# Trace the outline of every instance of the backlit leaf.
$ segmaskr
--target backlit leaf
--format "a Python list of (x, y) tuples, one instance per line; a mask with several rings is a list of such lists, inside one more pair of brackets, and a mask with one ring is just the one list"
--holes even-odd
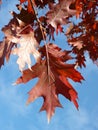
[(53, 26), (55, 28), (59, 27), (58, 26), (58, 25), (62, 25), (67, 23), (67, 18), (70, 16), (75, 14), (77, 12), (74, 10), (69, 8), (70, 5), (72, 5), (70, 4), (74, 2), (74, 0), (69, 0), (71, 1), (65, 0), (60, 0), (58, 4), (54, 5), (52, 5), (51, 9), (47, 14), (47, 22)]
[[(74, 103), (77, 109), (78, 109), (78, 105), (77, 101), (78, 95), (74, 88), (73, 87), (69, 82), (69, 78), (76, 82), (81, 82), (83, 79), (82, 75), (76, 70), (75, 69), (73, 64), (69, 64), (65, 63), (64, 62), (70, 59), (70, 56), (69, 56), (67, 51), (61, 51), (61, 47), (60, 49), (57, 45), (52, 44), (48, 44), (49, 63), (49, 67), (47, 64), (46, 57), (46, 51), (45, 46), (40, 49), (40, 51), (45, 58), (45, 59), (41, 61), (41, 64), (38, 64), (38, 63), (31, 67), (32, 71), (31, 71), (28, 69), (23, 71), (23, 75), (19, 78), (17, 79), (16, 84), (23, 83), (25, 83), (34, 78), (38, 77), (39, 79), (36, 85), (31, 89), (29, 93), (29, 97), (27, 103), (33, 102), (35, 99), (42, 96), (44, 100), (44, 102), (41, 108), (41, 111), (44, 110), (47, 112), (48, 122), (50, 119), (52, 117), (55, 111), (55, 107), (62, 107), (58, 98), (58, 95), (61, 94), (66, 98)], [(46, 67), (48, 66), (49, 68)]]
[(12, 53), (16, 55), (18, 55), (18, 59), (17, 62), (19, 65), (19, 69), (22, 71), (27, 63), (29, 69), (31, 69), (31, 60), (30, 56), (32, 53), (37, 62), (41, 61), (40, 60), (40, 54), (37, 49), (39, 45), (38, 44), (38, 43), (35, 38), (34, 36), (34, 32), (33, 31), (29, 31), (31, 32), (27, 34), (20, 34), (20, 38), (14, 38), (12, 41), (15, 43), (19, 44), (20, 46), (16, 48), (13, 49)]

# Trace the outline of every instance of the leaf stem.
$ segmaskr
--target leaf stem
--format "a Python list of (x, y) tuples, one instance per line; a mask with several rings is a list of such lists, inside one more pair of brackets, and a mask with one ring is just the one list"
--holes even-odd
[(50, 82), (50, 66), (49, 59), (48, 46), (46, 42), (46, 38), (45, 37), (46, 33), (45, 30), (42, 25), (38, 17), (37, 16), (38, 14), (34, 8), (32, 0), (30, 0), (32, 8), (33, 8), (35, 17), (39, 25), (42, 35), (44, 42), (46, 50), (46, 54), (47, 68), (47, 73), (49, 77), (49, 84)]

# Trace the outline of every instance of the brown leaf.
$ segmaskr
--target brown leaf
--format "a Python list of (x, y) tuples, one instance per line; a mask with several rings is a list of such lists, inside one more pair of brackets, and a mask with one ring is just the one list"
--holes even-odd
[(82, 12), (80, 16), (81, 20), (77, 25), (74, 25), (68, 33), (67, 36), (69, 44), (73, 45), (72, 46), (72, 54), (73, 52), (76, 56), (76, 64), (78, 64), (78, 66), (82, 67), (82, 66), (86, 67), (85, 60), (86, 62), (85, 53), (86, 52), (87, 52), (90, 58), (93, 62), (96, 62), (98, 59), (98, 20), (96, 19), (98, 14), (96, 10), (97, 10), (98, 4), (97, 5), (97, 0), (90, 1), (88, 0), (76, 0), (76, 11), (78, 6), (82, 9)]
[(48, 122), (53, 114), (54, 114), (56, 106), (57, 107), (62, 107), (59, 101), (58, 96), (60, 94), (61, 94), (66, 98), (74, 103), (77, 109), (78, 109), (78, 105), (77, 100), (78, 96), (77, 93), (70, 83), (69, 84), (68, 78), (69, 78), (76, 82), (81, 82), (83, 79), (82, 75), (76, 70), (75, 69), (73, 64), (69, 64), (65, 63), (66, 61), (70, 59), (70, 57), (67, 51), (62, 51), (57, 45), (51, 44), (47, 44), (49, 57), (49, 65), (47, 64), (46, 55), (46, 50), (45, 46), (43, 47), (39, 50), (42, 54), (44, 58), (38, 65), (38, 63), (33, 66), (32, 67), (32, 71), (28, 70), (28, 69), (23, 71), (23, 75), (19, 78), (17, 79), (16, 84), (23, 83), (25, 83), (34, 78), (38, 77), (39, 79), (36, 85), (31, 89), (29, 93), (29, 97), (27, 103), (33, 102), (35, 99), (42, 96), (44, 100), (44, 102), (42, 106), (41, 111), (44, 110), (47, 112), (48, 120)]
[(0, 42), (0, 69), (3, 64), (4, 66), (4, 61), (6, 54), (7, 44), (4, 42)]
[(74, 2), (74, 0), (69, 0), (71, 1), (65, 0), (59, 0), (61, 1), (57, 4), (52, 6), (51, 9), (47, 14), (47, 22), (52, 25), (55, 29), (59, 27), (57, 26), (60, 25), (66, 24), (67, 20), (68, 17), (73, 15), (77, 12), (74, 10), (69, 8), (70, 5), (72, 5), (70, 4)]
[[(29, 69), (24, 70), (22, 73), (23, 75), (20, 78), (17, 79), (17, 81), (15, 82), (15, 84), (26, 83), (34, 78), (33, 78), (40, 77), (40, 75), (44, 69), (44, 65), (43, 62), (41, 64), (37, 63), (31, 67), (31, 70)], [(33, 70), (31, 71), (31, 70)]]
[(35, 87), (32, 88), (29, 93), (28, 103), (32, 102), (33, 101), (37, 98), (42, 96), (44, 100), (44, 102), (41, 108), (41, 111), (45, 110), (47, 113), (48, 121), (50, 121), (51, 116), (53, 116), (55, 109), (55, 107), (61, 107), (61, 105), (58, 99), (56, 92), (56, 87), (53, 80), (51, 76), (53, 75), (51, 73), (49, 77), (49, 75), (47, 75), (47, 70), (46, 66), (44, 66), (44, 70), (41, 75), (39, 80), (35, 86)]
[(14, 43), (9, 42), (5, 37), (4, 39), (1, 43), (0, 41), (0, 68), (3, 64), (4, 66), (4, 61), (6, 57), (6, 61), (8, 61), (10, 57), (11, 51), (12, 47), (13, 49)]

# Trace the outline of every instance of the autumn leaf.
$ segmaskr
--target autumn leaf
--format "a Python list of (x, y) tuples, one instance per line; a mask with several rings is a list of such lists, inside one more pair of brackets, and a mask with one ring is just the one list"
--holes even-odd
[[(66, 98), (74, 103), (77, 109), (78, 109), (78, 105), (77, 100), (78, 96), (77, 93), (70, 83), (69, 84), (68, 78), (69, 78), (76, 82), (82, 82), (80, 81), (84, 79), (83, 78), (80, 73), (76, 70), (74, 69), (74, 65), (65, 63), (64, 62), (72, 58), (69, 56), (67, 51), (61, 51), (61, 48), (54, 44), (48, 44), (49, 63), (49, 67), (46, 60), (41, 60), (41, 62), (39, 65), (38, 63), (31, 67), (32, 71), (31, 71), (28, 69), (23, 71), (23, 75), (19, 78), (17, 79), (16, 84), (23, 83), (25, 83), (33, 79), (34, 78), (38, 77), (39, 79), (36, 85), (31, 89), (29, 93), (29, 97), (27, 103), (33, 102), (35, 99), (42, 96), (44, 100), (44, 102), (41, 108), (41, 111), (44, 110), (47, 112), (48, 122), (50, 119), (53, 115), (56, 107), (62, 107), (62, 106), (59, 101), (58, 96), (60, 94), (61, 94)], [(45, 46), (39, 50), (42, 54), (45, 58), (46, 56), (46, 51)]]
[(50, 9), (52, 10), (48, 11), (47, 16), (47, 22), (49, 25), (50, 23), (52, 27), (53, 26), (55, 29), (59, 26), (57, 25), (62, 25), (67, 23), (67, 18), (70, 16), (74, 15), (76, 12), (75, 10), (71, 9), (70, 8), (71, 3), (75, 2), (73, 1), (75, 0), (69, 0), (71, 1), (65, 0), (60, 0), (60, 2), (58, 4), (54, 5), (52, 5)]
[(82, 5), (82, 10), (81, 17), (80, 15), (81, 20), (76, 26), (74, 23), (74, 25), (69, 31), (66, 36), (67, 36), (68, 42), (70, 46), (71, 44), (72, 48), (72, 54), (73, 52), (76, 56), (76, 64), (78, 64), (78, 66), (82, 67), (82, 66), (86, 67), (86, 65), (85, 60), (86, 62), (85, 52), (88, 52), (88, 54), (91, 60), (95, 63), (98, 59), (98, 36), (97, 38), (98, 34), (98, 20), (96, 19), (98, 14), (96, 10), (97, 10), (97, 5), (96, 0), (94, 1), (81, 0), (77, 0), (76, 5), (78, 6)]
[[(53, 116), (55, 109), (55, 107), (61, 107), (61, 105), (57, 97), (56, 92), (56, 88), (54, 84), (54, 82), (52, 78), (52, 74), (49, 75), (51, 76), (47, 75), (47, 68), (45, 65), (43, 71), (40, 75), (40, 76), (39, 80), (35, 86), (35, 87), (32, 88), (32, 90), (30, 90), (29, 95), (28, 102), (27, 100), (28, 103), (32, 102), (37, 98), (42, 96), (44, 100), (44, 104), (42, 106), (41, 111), (44, 110), (47, 112), (48, 121), (50, 120), (51, 116)], [(42, 67), (43, 69), (43, 64)]]
[[(7, 44), (11, 43), (15, 43), (16, 45), (16, 46), (13, 50), (12, 49), (13, 45), (10, 50), (11, 53), (17, 55), (18, 55), (19, 59), (18, 57), (17, 63), (19, 64), (19, 68), (21, 72), (24, 68), (27, 63), (29, 69), (31, 69), (31, 60), (30, 55), (33, 55), (37, 62), (39, 62), (40, 58), (40, 54), (37, 49), (39, 46), (39, 45), (34, 35), (34, 32), (31, 26), (29, 25), (28, 25), (25, 27), (21, 27), (15, 23), (11, 22), (10, 22), (8, 26), (6, 26), (3, 28), (2, 29), (2, 30), (4, 33), (8, 42), (7, 43)], [(15, 31), (13, 30), (16, 29)], [(13, 27), (14, 25), (14, 29)], [(11, 51), (11, 49), (12, 51), (12, 53)]]
[(12, 54), (18, 55), (18, 58), (17, 63), (19, 64), (19, 68), (21, 72), (24, 68), (27, 63), (29, 69), (31, 69), (31, 60), (30, 56), (32, 53), (37, 62), (39, 62), (40, 58), (40, 54), (37, 49), (39, 45), (34, 36), (34, 34), (33, 30), (31, 31), (27, 34), (20, 34), (20, 38), (18, 38), (14, 37), (12, 40), (12, 42), (16, 43), (20, 45), (19, 47), (15, 48), (12, 50)]
[[(36, 64), (36, 65), (32, 67), (32, 72), (28, 70), (23, 71), (23, 76), (19, 78), (16, 82), (18, 84), (24, 82), (24, 83), (33, 78), (38, 77), (39, 77), (39, 79), (36, 85), (34, 85), (36, 86), (31, 89), (33, 90), (30, 90), (29, 95), (29, 97), (27, 103), (33, 102), (35, 99), (41, 96), (44, 98), (44, 103), (41, 109), (41, 111), (44, 110), (48, 111), (47, 112), (48, 119), (49, 121), (51, 117), (54, 113), (55, 109), (55, 107), (59, 106), (57, 107), (61, 107), (61, 105), (57, 97), (55, 89), (56, 89), (54, 85), (52, 77), (47, 75), (47, 68), (45, 64), (45, 61), (42, 61), (42, 64)], [(29, 76), (30, 75), (32, 76)]]
[(23, 76), (19, 78), (16, 82), (16, 84), (23, 83), (23, 82), (25, 83), (32, 79), (32, 78), (39, 77), (39, 79), (36, 85), (32, 88), (28, 94), (29, 94), (29, 97), (27, 103), (33, 102), (35, 99), (42, 96), (44, 100), (44, 102), (42, 106), (41, 111), (44, 110), (47, 112), (48, 122), (50, 119), (52, 115), (53, 117), (53, 115), (55, 111), (55, 107), (62, 107), (62, 106), (59, 101), (58, 96), (58, 94), (62, 94), (65, 97), (74, 102), (75, 105), (78, 109), (78, 104), (76, 100), (78, 98), (77, 93), (73, 88), (66, 78), (62, 73), (62, 76), (58, 75), (59, 74), (54, 71), (50, 71), (50, 75), (47, 75), (47, 67), (48, 66), (44, 65), (44, 60), (40, 66), (39, 64), (39, 68), (37, 64), (36, 66), (36, 69), (32, 67), (32, 72), (29, 70), (27, 70), (23, 71)]

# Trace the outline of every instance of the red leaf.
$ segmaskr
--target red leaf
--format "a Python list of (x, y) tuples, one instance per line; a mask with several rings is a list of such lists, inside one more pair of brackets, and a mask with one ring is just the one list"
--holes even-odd
[(28, 0), (20, 0), (20, 3), (23, 3), (27, 1)]
[[(92, 59), (93, 62), (96, 62), (98, 59), (98, 24), (97, 15), (98, 13), (96, 12), (97, 8), (97, 0), (92, 1), (84, 0), (77, 0), (76, 3), (76, 5), (80, 7), (81, 3), (82, 5), (82, 12), (80, 16), (82, 20), (77, 24), (79, 25), (74, 25), (68, 33), (67, 36), (69, 44), (72, 46), (72, 51), (76, 56), (76, 64), (81, 67), (84, 66), (86, 66), (85, 61), (86, 61), (85, 56), (85, 52), (87, 51), (89, 55), (90, 59)], [(92, 15), (92, 19), (91, 17)]]
[[(78, 94), (77, 93), (72, 86), (64, 76), (60, 76), (61, 83), (58, 79), (57, 84), (60, 84), (60, 88), (58, 85), (58, 94), (61, 94), (66, 98), (72, 101), (78, 110), (78, 102), (77, 104)], [(62, 84), (63, 83), (65, 84)], [(61, 85), (62, 85), (62, 86), (61, 87)], [(66, 88), (65, 89), (65, 87), (66, 87)]]
[(47, 69), (45, 65), (44, 68), (45, 66), (44, 70), (41, 75), (39, 80), (35, 86), (36, 87), (33, 87), (31, 91), (29, 93), (28, 103), (32, 102), (33, 101), (37, 98), (41, 96), (44, 98), (44, 102), (42, 106), (41, 111), (46, 110), (48, 119), (48, 121), (50, 120), (51, 116), (53, 116), (55, 109), (55, 107), (61, 107), (61, 105), (58, 99), (56, 92), (56, 87), (51, 76), (53, 75), (49, 76), (47, 74)]
[(31, 0), (28, 0), (28, 12), (34, 14), (34, 11), (33, 6)]
[(60, 49), (57, 45), (52, 44), (48, 44), (47, 47), (48, 47), (49, 61), (49, 67), (46, 60), (46, 50), (45, 46), (40, 49), (39, 51), (42, 52), (43, 57), (45, 57), (45, 59), (40, 62), (42, 63), (38, 64), (38, 63), (33, 66), (32, 67), (32, 71), (28, 70), (23, 71), (23, 75), (16, 81), (16, 84), (23, 83), (25, 83), (34, 78), (38, 77), (39, 79), (36, 85), (31, 89), (29, 93), (29, 97), (27, 103), (33, 102), (35, 99), (41, 96), (43, 97), (44, 101), (43, 105), (42, 106), (41, 111), (44, 110), (47, 112), (48, 120), (49, 121), (51, 117), (54, 113), (55, 111), (55, 107), (62, 107), (60, 103), (58, 98), (58, 94), (61, 94), (66, 98), (74, 103), (77, 109), (78, 109), (78, 105), (77, 100), (78, 96), (77, 93), (70, 83), (69, 84), (68, 78), (69, 78), (76, 82), (81, 82), (83, 79), (82, 75), (76, 70), (74, 69), (74, 65), (72, 64), (67, 64), (64, 62), (70, 59), (70, 57), (67, 51), (61, 51), (61, 47)]

